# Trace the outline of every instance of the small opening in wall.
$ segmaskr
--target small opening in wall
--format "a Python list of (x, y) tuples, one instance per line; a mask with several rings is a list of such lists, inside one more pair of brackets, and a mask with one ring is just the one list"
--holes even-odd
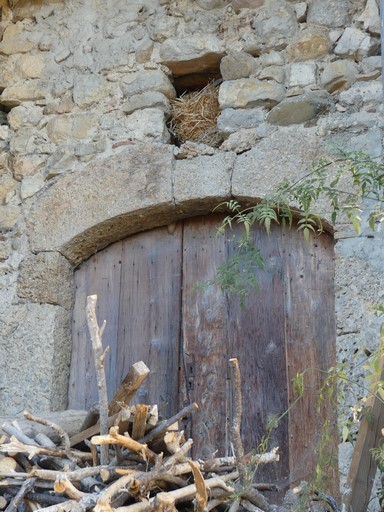
[(217, 81), (222, 79), (220, 71), (219, 65), (215, 65), (215, 66), (209, 69), (209, 71), (201, 71), (196, 73), (192, 73), (180, 76), (173, 76), (173, 84), (179, 96), (185, 92), (187, 92), (204, 89), (205, 86), (213, 81)]
[(183, 143), (190, 141), (209, 145), (213, 147), (217, 147), (223, 142), (223, 138), (219, 131), (217, 124), (217, 118), (220, 112), (218, 98), (219, 86), (221, 82), (221, 78), (211, 79), (207, 81), (207, 76), (205, 80), (201, 80), (202, 87), (194, 87), (197, 83), (197, 81), (190, 85), (191, 89), (178, 89), (178, 97), (171, 101), (171, 117), (168, 126), (173, 138), (172, 142), (179, 146)]
[[(0, 125), (8, 125), (8, 120), (7, 115), (10, 110), (10, 109), (0, 104)], [(1, 90), (0, 88), (0, 92), (1, 94)]]

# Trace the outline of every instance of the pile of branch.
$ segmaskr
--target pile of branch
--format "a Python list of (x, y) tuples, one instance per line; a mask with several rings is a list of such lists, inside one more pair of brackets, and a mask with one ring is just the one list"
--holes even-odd
[[(9, 512), (18, 510), (22, 502), (24, 510), (43, 510), (51, 512), (92, 510), (101, 511), (137, 512), (152, 511), (172, 512), (179, 506), (191, 505), (195, 510), (208, 511), (220, 503), (233, 501), (233, 495), (240, 496), (236, 487), (240, 477), (236, 457), (227, 457), (201, 461), (193, 460), (187, 456), (193, 444), (192, 439), (185, 440), (183, 432), (177, 429), (177, 421), (198, 409), (193, 403), (168, 420), (158, 422), (157, 408), (146, 405), (130, 406), (120, 403), (120, 412), (109, 417), (110, 428), (107, 435), (92, 435), (100, 429), (100, 424), (89, 427), (70, 437), (59, 425), (45, 419), (24, 413), (25, 420), (52, 430), (49, 437), (37, 428), (34, 437), (27, 435), (17, 421), (4, 423), (1, 428), (3, 434), (0, 439), (0, 508)], [(265, 455), (244, 457), (248, 465), (254, 465), (279, 460), (275, 450)], [(264, 510), (268, 509), (267, 502), (256, 489), (250, 488), (246, 500)], [(101, 447), (106, 447), (107, 460), (101, 465)], [(89, 418), (98, 414), (91, 410), (84, 424), (89, 424)], [(137, 363), (129, 374), (135, 373), (135, 368), (143, 367), (143, 363)], [(51, 440), (55, 437), (62, 440), (58, 444)]]
[[(206, 512), (225, 502), (235, 511), (240, 504), (248, 511), (271, 510), (268, 501), (247, 476), (248, 470), (279, 459), (276, 449), (261, 455), (243, 454), (239, 432), (242, 408), (237, 407), (232, 429), (234, 456), (204, 460), (193, 460), (188, 456), (194, 441), (184, 438), (184, 432), (179, 430), (178, 421), (196, 411), (197, 405), (191, 404), (169, 419), (159, 421), (156, 406), (130, 404), (137, 390), (150, 372), (142, 361), (133, 365), (112, 400), (105, 402), (106, 390), (103, 368), (105, 353), (101, 349), (102, 327), (98, 327), (95, 313), (96, 297), (90, 296), (87, 308), (88, 323), (94, 350), (100, 398), (99, 406), (90, 408), (77, 432), (70, 436), (60, 423), (25, 412), (23, 421), (6, 421), (0, 427), (0, 509), (9, 512), (43, 510), (47, 512), (81, 511), (112, 512), (173, 512), (184, 509)], [(239, 404), (241, 400), (237, 359), (231, 361), (234, 374), (234, 401)]]

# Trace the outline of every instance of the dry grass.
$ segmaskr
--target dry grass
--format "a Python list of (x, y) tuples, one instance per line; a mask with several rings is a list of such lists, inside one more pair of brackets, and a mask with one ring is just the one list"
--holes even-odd
[(223, 139), (217, 127), (216, 121), (220, 112), (218, 98), (218, 87), (211, 83), (199, 91), (189, 92), (185, 93), (180, 97), (172, 100), (171, 105), (172, 108), (170, 128), (175, 137), (182, 143), (189, 141), (205, 144), (216, 147), (222, 143)]

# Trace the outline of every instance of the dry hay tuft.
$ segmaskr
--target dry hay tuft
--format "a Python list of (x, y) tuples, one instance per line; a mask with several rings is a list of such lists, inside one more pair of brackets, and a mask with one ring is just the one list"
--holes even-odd
[(205, 144), (216, 147), (222, 143), (223, 139), (216, 124), (217, 118), (220, 112), (218, 98), (218, 87), (210, 83), (201, 90), (185, 93), (181, 96), (171, 101), (171, 115), (170, 130), (180, 143), (191, 141)]

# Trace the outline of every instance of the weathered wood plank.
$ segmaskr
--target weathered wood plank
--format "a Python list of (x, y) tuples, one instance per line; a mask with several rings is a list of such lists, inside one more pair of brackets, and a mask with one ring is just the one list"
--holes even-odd
[(296, 373), (306, 371), (304, 378), (305, 394), (289, 414), (290, 474), (295, 483), (308, 479), (315, 469), (316, 459), (315, 451), (319, 449), (326, 419), (330, 419), (330, 426), (333, 436), (333, 442), (329, 449), (335, 454), (334, 468), (328, 468), (331, 486), (330, 491), (334, 493), (338, 490), (336, 411), (322, 403), (320, 414), (318, 410), (320, 389), (325, 376), (320, 370), (326, 370), (335, 365), (335, 334), (333, 268), (333, 242), (330, 236), (324, 233), (320, 236), (312, 233), (307, 243), (301, 233), (293, 229), (282, 233), (283, 241), (284, 272), (286, 281), (285, 294), (286, 340), (289, 400), (291, 404), (295, 398), (292, 381)]
[[(349, 491), (345, 497), (344, 502), (347, 511), (360, 512), (366, 512), (371, 496), (377, 465), (372, 453), (372, 449), (379, 446), (382, 439), (382, 428), (384, 424), (384, 406), (382, 401), (372, 394), (365, 403), (370, 417), (364, 416), (361, 421), (348, 476), (347, 483), (347, 488)], [(381, 356), (380, 365), (382, 369), (381, 373), (377, 380), (381, 382), (384, 378), (384, 328), (382, 328), (380, 344)], [(377, 393), (377, 388), (373, 391)]]
[(114, 377), (116, 364), (117, 350), (117, 339), (120, 287), (122, 242), (118, 242), (89, 258), (75, 273), (76, 297), (73, 319), (73, 345), (69, 389), (69, 407), (88, 409), (94, 402), (98, 400), (97, 385), (90, 338), (86, 322), (85, 311), (87, 296), (93, 294), (98, 295), (97, 316), (100, 325), (105, 318), (107, 322), (103, 336), (103, 347), (109, 345), (110, 349), (105, 362), (105, 367), (108, 383), (108, 395), (112, 397), (118, 385)]
[[(284, 278), (282, 266), (280, 229), (276, 226), (269, 237), (264, 229), (254, 227), (252, 235), (253, 242), (261, 251), (266, 269), (255, 268), (259, 289), (250, 291), (243, 308), (239, 307), (239, 300), (235, 297), (229, 298), (229, 312), (230, 323), (229, 332), (231, 353), (239, 358), (243, 387), (243, 410), (242, 433), (246, 452), (262, 449), (260, 444), (267, 432), (268, 421), (281, 415), (287, 410), (285, 328), (284, 305)], [(278, 446), (281, 460), (289, 461), (288, 429), (287, 416), (280, 421), (278, 428), (270, 431), (269, 448)], [(258, 481), (283, 482), (289, 478), (289, 468), (287, 464), (274, 463), (267, 465), (263, 465), (258, 469), (257, 476)], [(234, 231), (238, 237), (243, 235), (243, 227), (235, 226)], [(228, 243), (228, 255), (233, 254), (235, 248), (233, 243)]]
[[(194, 438), (195, 455), (210, 457), (217, 449), (220, 455), (230, 454), (230, 435), (231, 399), (228, 358), (238, 356), (243, 380), (243, 438), (246, 451), (258, 447), (269, 418), (282, 413), (294, 399), (291, 381), (296, 372), (315, 367), (326, 369), (335, 363), (335, 342), (332, 238), (325, 234), (312, 238), (308, 244), (296, 230), (285, 231), (276, 225), (269, 238), (261, 228), (253, 234), (256, 245), (261, 246), (266, 265), (266, 271), (257, 271), (260, 287), (258, 292), (251, 292), (243, 310), (239, 308), (238, 299), (223, 296), (216, 286), (195, 290), (197, 284), (214, 276), (219, 266), (233, 251), (232, 236), (216, 237), (216, 228), (222, 217), (214, 215), (186, 220), (175, 225), (174, 229), (160, 228), (136, 235), (111, 247), (87, 261), (76, 273), (77, 295), (74, 319), (74, 354), (71, 371), (70, 404), (84, 408), (97, 399), (96, 389), (92, 385), (94, 370), (90, 368), (91, 356), (85, 324), (85, 300), (89, 293), (99, 294), (99, 323), (105, 318), (112, 331), (103, 339), (112, 346), (108, 368), (109, 390), (114, 393), (131, 365), (141, 359), (152, 372), (136, 394), (135, 403), (158, 403), (161, 414), (168, 417), (188, 403), (197, 402), (200, 407), (192, 419), (190, 435)], [(310, 391), (272, 434), (271, 445), (279, 445), (282, 455), (280, 464), (264, 466), (257, 478), (283, 483), (309, 478), (314, 468), (315, 460), (314, 452), (321, 430), (321, 422), (317, 412), (317, 394), (322, 382), (319, 372), (306, 372), (306, 384)], [(323, 409), (322, 415), (335, 419), (332, 411)]]
[(228, 372), (228, 332), (226, 299), (220, 292), (216, 286), (195, 290), (196, 285), (213, 278), (219, 265), (224, 262), (226, 254), (226, 240), (224, 236), (216, 236), (216, 230), (219, 220), (217, 216), (192, 218), (185, 222), (183, 238), (183, 302), (182, 306), (183, 334), (182, 366), (183, 370), (182, 393), (182, 401), (198, 403), (199, 409), (192, 418), (192, 429), (191, 434), (194, 440), (193, 453), (200, 457), (212, 457), (217, 450), (217, 455), (225, 455), (229, 447)]
[(124, 241), (122, 260), (123, 267), (119, 311), (119, 321), (118, 346), (116, 370), (116, 381), (121, 381), (130, 365), (141, 359), (151, 370), (150, 375), (138, 391), (133, 403), (158, 404), (159, 414), (168, 417), (176, 412), (178, 391), (177, 387), (178, 373), (180, 314), (181, 266), (181, 228), (178, 224), (173, 232), (164, 227), (130, 237)]

